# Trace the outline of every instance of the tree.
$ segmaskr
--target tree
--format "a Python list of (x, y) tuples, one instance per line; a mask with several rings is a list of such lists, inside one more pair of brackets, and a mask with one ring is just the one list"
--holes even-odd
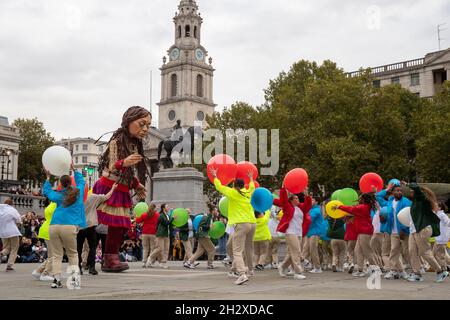
[(32, 182), (40, 182), (44, 180), (45, 176), (42, 169), (42, 156), (45, 150), (54, 144), (55, 140), (50, 133), (45, 130), (43, 123), (36, 118), (32, 119), (23, 119), (19, 118), (14, 121), (13, 125), (18, 128), (19, 128), (22, 139), (19, 148), (19, 160), (18, 171), (19, 179)]

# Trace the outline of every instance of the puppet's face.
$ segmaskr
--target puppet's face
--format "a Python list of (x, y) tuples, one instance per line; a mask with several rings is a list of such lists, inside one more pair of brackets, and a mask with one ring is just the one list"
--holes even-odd
[(135, 138), (142, 139), (145, 137), (149, 130), (151, 123), (152, 119), (150, 115), (147, 116), (139, 119), (138, 119), (130, 123), (129, 128), (129, 134)]

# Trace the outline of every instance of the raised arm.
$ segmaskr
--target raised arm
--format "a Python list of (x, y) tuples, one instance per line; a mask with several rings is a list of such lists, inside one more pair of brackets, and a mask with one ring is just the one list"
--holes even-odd
[(288, 196), (287, 191), (283, 186), (280, 190), (280, 198), (278, 199), (274, 199), (274, 205), (279, 207), (282, 208), (284, 207), (288, 200)]
[(218, 178), (215, 178), (214, 180), (214, 184), (217, 191), (223, 195), (227, 197), (228, 197), (231, 195), (232, 191), (232, 189), (226, 186), (223, 186), (221, 182)]
[(51, 202), (55, 202), (62, 201), (63, 199), (63, 195), (60, 193), (53, 190), (52, 191), (52, 187), (49, 181), (47, 180), (44, 184), (43, 191), (43, 195), (47, 197)]
[(311, 210), (312, 206), (312, 197), (310, 196), (305, 196), (305, 201), (303, 203), (299, 204), (299, 208), (305, 213), (309, 212)]

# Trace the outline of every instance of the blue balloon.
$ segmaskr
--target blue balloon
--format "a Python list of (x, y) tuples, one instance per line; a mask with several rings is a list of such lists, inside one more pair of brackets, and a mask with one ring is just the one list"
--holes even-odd
[(257, 188), (253, 193), (251, 199), (251, 204), (255, 211), (262, 212), (262, 213), (268, 210), (272, 207), (273, 203), (273, 196), (271, 192), (268, 189), (264, 188)]
[(400, 186), (401, 184), (401, 182), (397, 179), (391, 179), (388, 183), (388, 184), (392, 184), (394, 186)]
[(193, 227), (195, 231), (197, 231), (200, 223), (203, 217), (203, 214), (200, 214), (196, 216), (195, 217), (193, 221)]
[(383, 206), (380, 210), (380, 216), (385, 217), (383, 218), (387, 219), (388, 213), (388, 208), (386, 205), (384, 208)]

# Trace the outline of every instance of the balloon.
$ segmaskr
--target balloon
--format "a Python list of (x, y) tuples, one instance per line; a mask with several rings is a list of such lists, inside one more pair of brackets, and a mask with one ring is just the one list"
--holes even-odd
[(388, 209), (386, 205), (384, 208), (383, 206), (380, 210), (380, 216), (384, 217), (386, 220), (388, 215)]
[(88, 196), (91, 196), (93, 193), (93, 189), (91, 188), (88, 192)]
[(406, 207), (401, 210), (400, 211), (397, 216), (400, 223), (407, 227), (409, 227), (411, 222), (410, 207)]
[(228, 217), (228, 198), (224, 197), (223, 196), (219, 202), (219, 210), (221, 214), (225, 217)]
[(172, 224), (177, 227), (181, 227), (187, 223), (189, 218), (189, 215), (187, 210), (182, 208), (178, 208), (174, 210), (172, 216), (173, 220)]
[(331, 200), (337, 200), (338, 198), (339, 192), (340, 194), (341, 189), (338, 189), (340, 190), (336, 190), (335, 193), (334, 191), (331, 197)]
[(253, 163), (245, 161), (244, 161), (237, 163), (236, 179), (240, 179), (244, 180), (244, 183), (248, 185), (250, 181), (249, 177), (248, 176), (248, 172), (251, 171), (253, 172), (253, 180), (256, 180), (258, 176), (258, 170), (256, 166)]
[(329, 217), (336, 219), (342, 218), (348, 214), (344, 211), (339, 209), (334, 210), (333, 207), (335, 206), (339, 206), (343, 205), (343, 203), (337, 200), (333, 200), (333, 201), (328, 202), (326, 206), (326, 211)]
[[(260, 187), (260, 185), (257, 181), (253, 181), (255, 186), (255, 189)], [(249, 184), (245, 184), (245, 189), (249, 189)]]
[(225, 231), (226, 227), (224, 223), (220, 221), (215, 221), (217, 222), (214, 222), (209, 231), (209, 236), (213, 239), (220, 239), (225, 233)]
[(354, 189), (350, 188), (344, 188), (346, 189), (342, 189), (338, 194), (338, 198), (337, 200), (342, 202), (345, 205), (349, 206), (356, 205), (358, 201), (358, 195), (356, 191)]
[(383, 188), (383, 180), (378, 174), (370, 172), (372, 173), (367, 173), (363, 175), (360, 179), (359, 183), (360, 191), (363, 193), (368, 193), (373, 192), (372, 187), (376, 188), (377, 192), (381, 191)]
[(447, 245), (447, 246), (450, 250), (450, 240)]
[(308, 184), (308, 176), (307, 172), (303, 169), (299, 168), (296, 168), (287, 173), (287, 175), (285, 176), (283, 184), (290, 193), (296, 194), (300, 193), (304, 191)]
[(435, 237), (431, 237), (430, 239), (429, 237), (429, 243), (432, 244), (436, 242), (436, 241)]
[(264, 188), (257, 188), (253, 193), (251, 197), (251, 204), (255, 211), (260, 212), (264, 212), (268, 210), (272, 207), (273, 203), (273, 197), (271, 193), (268, 189)]
[(277, 232), (277, 236), (281, 239), (285, 239), (285, 233)]
[(209, 169), (217, 169), (217, 177), (223, 185), (227, 185), (234, 180), (236, 176), (237, 166), (234, 160), (228, 155), (220, 154), (212, 157), (208, 163), (207, 167), (207, 171), (208, 177), (213, 184), (214, 178), (211, 173)]
[(143, 202), (140, 202), (136, 204), (133, 210), (133, 214), (137, 217), (139, 217), (143, 214), (147, 212), (148, 212), (149, 207), (148, 207), (147, 203)]
[(42, 161), (43, 165), (52, 175), (57, 176), (61, 176), (69, 174), (72, 161), (72, 157), (69, 151), (65, 148), (61, 146), (53, 146), (47, 149), (46, 149), (42, 156)]
[(275, 199), (279, 199), (280, 198), (278, 194), (274, 193), (272, 195), (274, 200)]
[(400, 180), (396, 179), (391, 179), (388, 183), (388, 184), (392, 184), (394, 186), (401, 186), (401, 184)]
[(280, 220), (282, 219), (280, 218), (282, 218), (284, 214), (283, 210), (280, 210), (277, 215), (277, 219)]
[[(92, 194), (92, 188), (90, 192), (88, 189), (88, 185), (89, 184), (85, 183), (84, 190), (83, 198), (83, 202), (85, 202), (88, 196), (88, 195)], [(76, 187), (76, 184), (74, 176), (71, 176), (71, 185), (74, 187)], [(57, 187), (57, 191), (61, 191), (63, 188), (60, 182), (59, 182)]]
[(195, 231), (197, 231), (200, 223), (203, 217), (203, 214), (200, 214), (196, 216), (195, 217), (193, 221), (193, 227)]

